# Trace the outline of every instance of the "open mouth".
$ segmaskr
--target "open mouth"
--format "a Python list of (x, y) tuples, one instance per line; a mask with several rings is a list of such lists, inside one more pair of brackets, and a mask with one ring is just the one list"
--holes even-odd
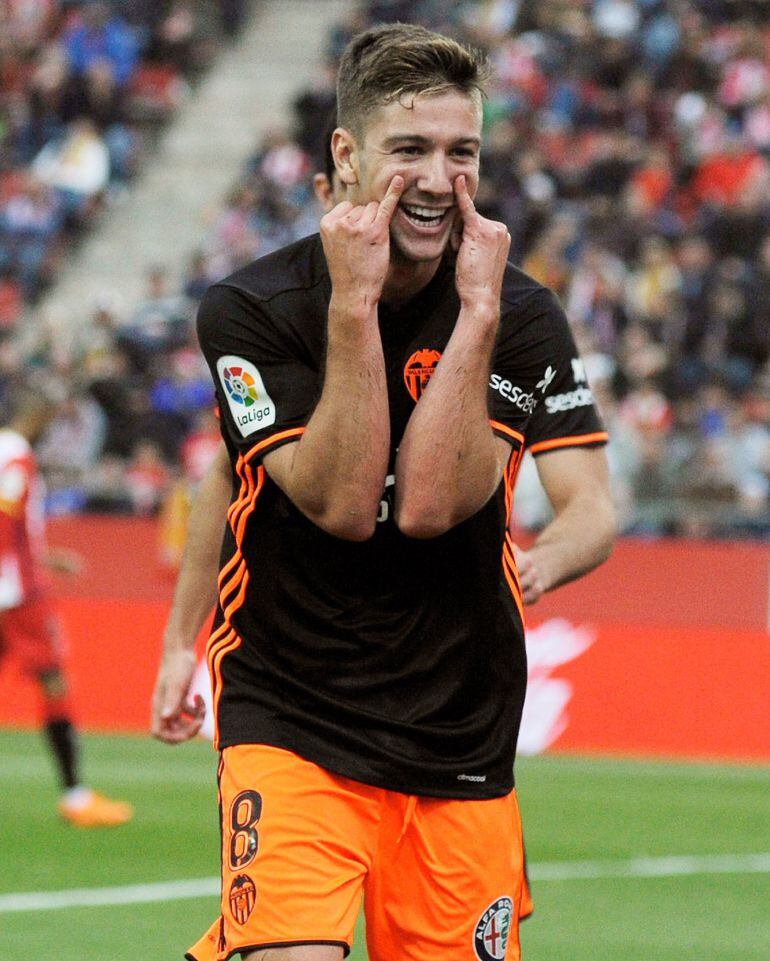
[(416, 205), (400, 204), (401, 208), (409, 221), (416, 226), (430, 228), (439, 226), (445, 218), (450, 208), (444, 208), (438, 209)]

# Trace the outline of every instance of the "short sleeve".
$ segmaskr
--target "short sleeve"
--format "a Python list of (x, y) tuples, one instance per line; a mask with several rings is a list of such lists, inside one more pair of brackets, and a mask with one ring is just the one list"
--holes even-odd
[(319, 391), (319, 374), (296, 356), (289, 338), (281, 332), (280, 321), (271, 312), (268, 306), (239, 289), (221, 284), (209, 289), (200, 304), (197, 323), (200, 345), (209, 366), (215, 387), (223, 434), (238, 451), (260, 458), (276, 447), (299, 438), (314, 409)]
[(607, 435), (599, 418), (578, 352), (564, 312), (557, 298), (545, 288), (540, 288), (521, 305), (504, 315), (490, 378), (490, 409), (493, 429), (502, 436), (511, 431), (521, 435), (523, 444), (535, 455), (557, 447), (602, 444), (607, 441)]

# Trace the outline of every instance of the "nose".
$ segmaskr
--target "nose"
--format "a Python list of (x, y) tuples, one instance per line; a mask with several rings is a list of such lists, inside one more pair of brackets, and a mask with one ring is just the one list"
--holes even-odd
[(426, 156), (417, 183), (418, 190), (437, 196), (447, 197), (453, 195), (453, 186), (450, 174), (449, 158), (443, 152), (435, 151)]

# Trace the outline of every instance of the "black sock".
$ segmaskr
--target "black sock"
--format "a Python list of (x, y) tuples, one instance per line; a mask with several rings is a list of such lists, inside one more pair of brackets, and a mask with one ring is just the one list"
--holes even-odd
[(76, 787), (79, 783), (79, 778), (77, 774), (78, 750), (78, 743), (77, 734), (71, 722), (65, 718), (57, 718), (46, 723), (45, 728), (46, 737), (53, 753), (58, 767), (62, 784), (65, 789)]

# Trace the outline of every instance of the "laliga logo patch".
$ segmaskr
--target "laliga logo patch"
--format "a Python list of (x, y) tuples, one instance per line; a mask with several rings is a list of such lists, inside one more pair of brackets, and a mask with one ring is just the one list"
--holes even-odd
[(505, 957), (510, 927), (512, 919), (513, 903), (510, 897), (502, 897), (491, 904), (482, 915), (477, 924), (474, 931), (474, 951), (479, 961), (502, 961)]
[(437, 349), (423, 348), (412, 354), (406, 363), (404, 370), (404, 379), (407, 390), (415, 402), (419, 400), (429, 381), (442, 355)]
[(217, 363), (217, 369), (232, 417), (241, 434), (244, 438), (260, 428), (272, 425), (276, 418), (276, 408), (266, 389), (259, 371), (254, 364), (242, 358), (232, 355), (220, 357)]
[(249, 407), (259, 400), (259, 396), (254, 386), (254, 378), (239, 366), (224, 368), (224, 384), (228, 394), (236, 403)]
[(256, 886), (248, 875), (243, 874), (237, 876), (232, 882), (229, 893), (229, 902), (230, 910), (236, 922), (241, 925), (245, 924), (253, 909), (256, 901)]

